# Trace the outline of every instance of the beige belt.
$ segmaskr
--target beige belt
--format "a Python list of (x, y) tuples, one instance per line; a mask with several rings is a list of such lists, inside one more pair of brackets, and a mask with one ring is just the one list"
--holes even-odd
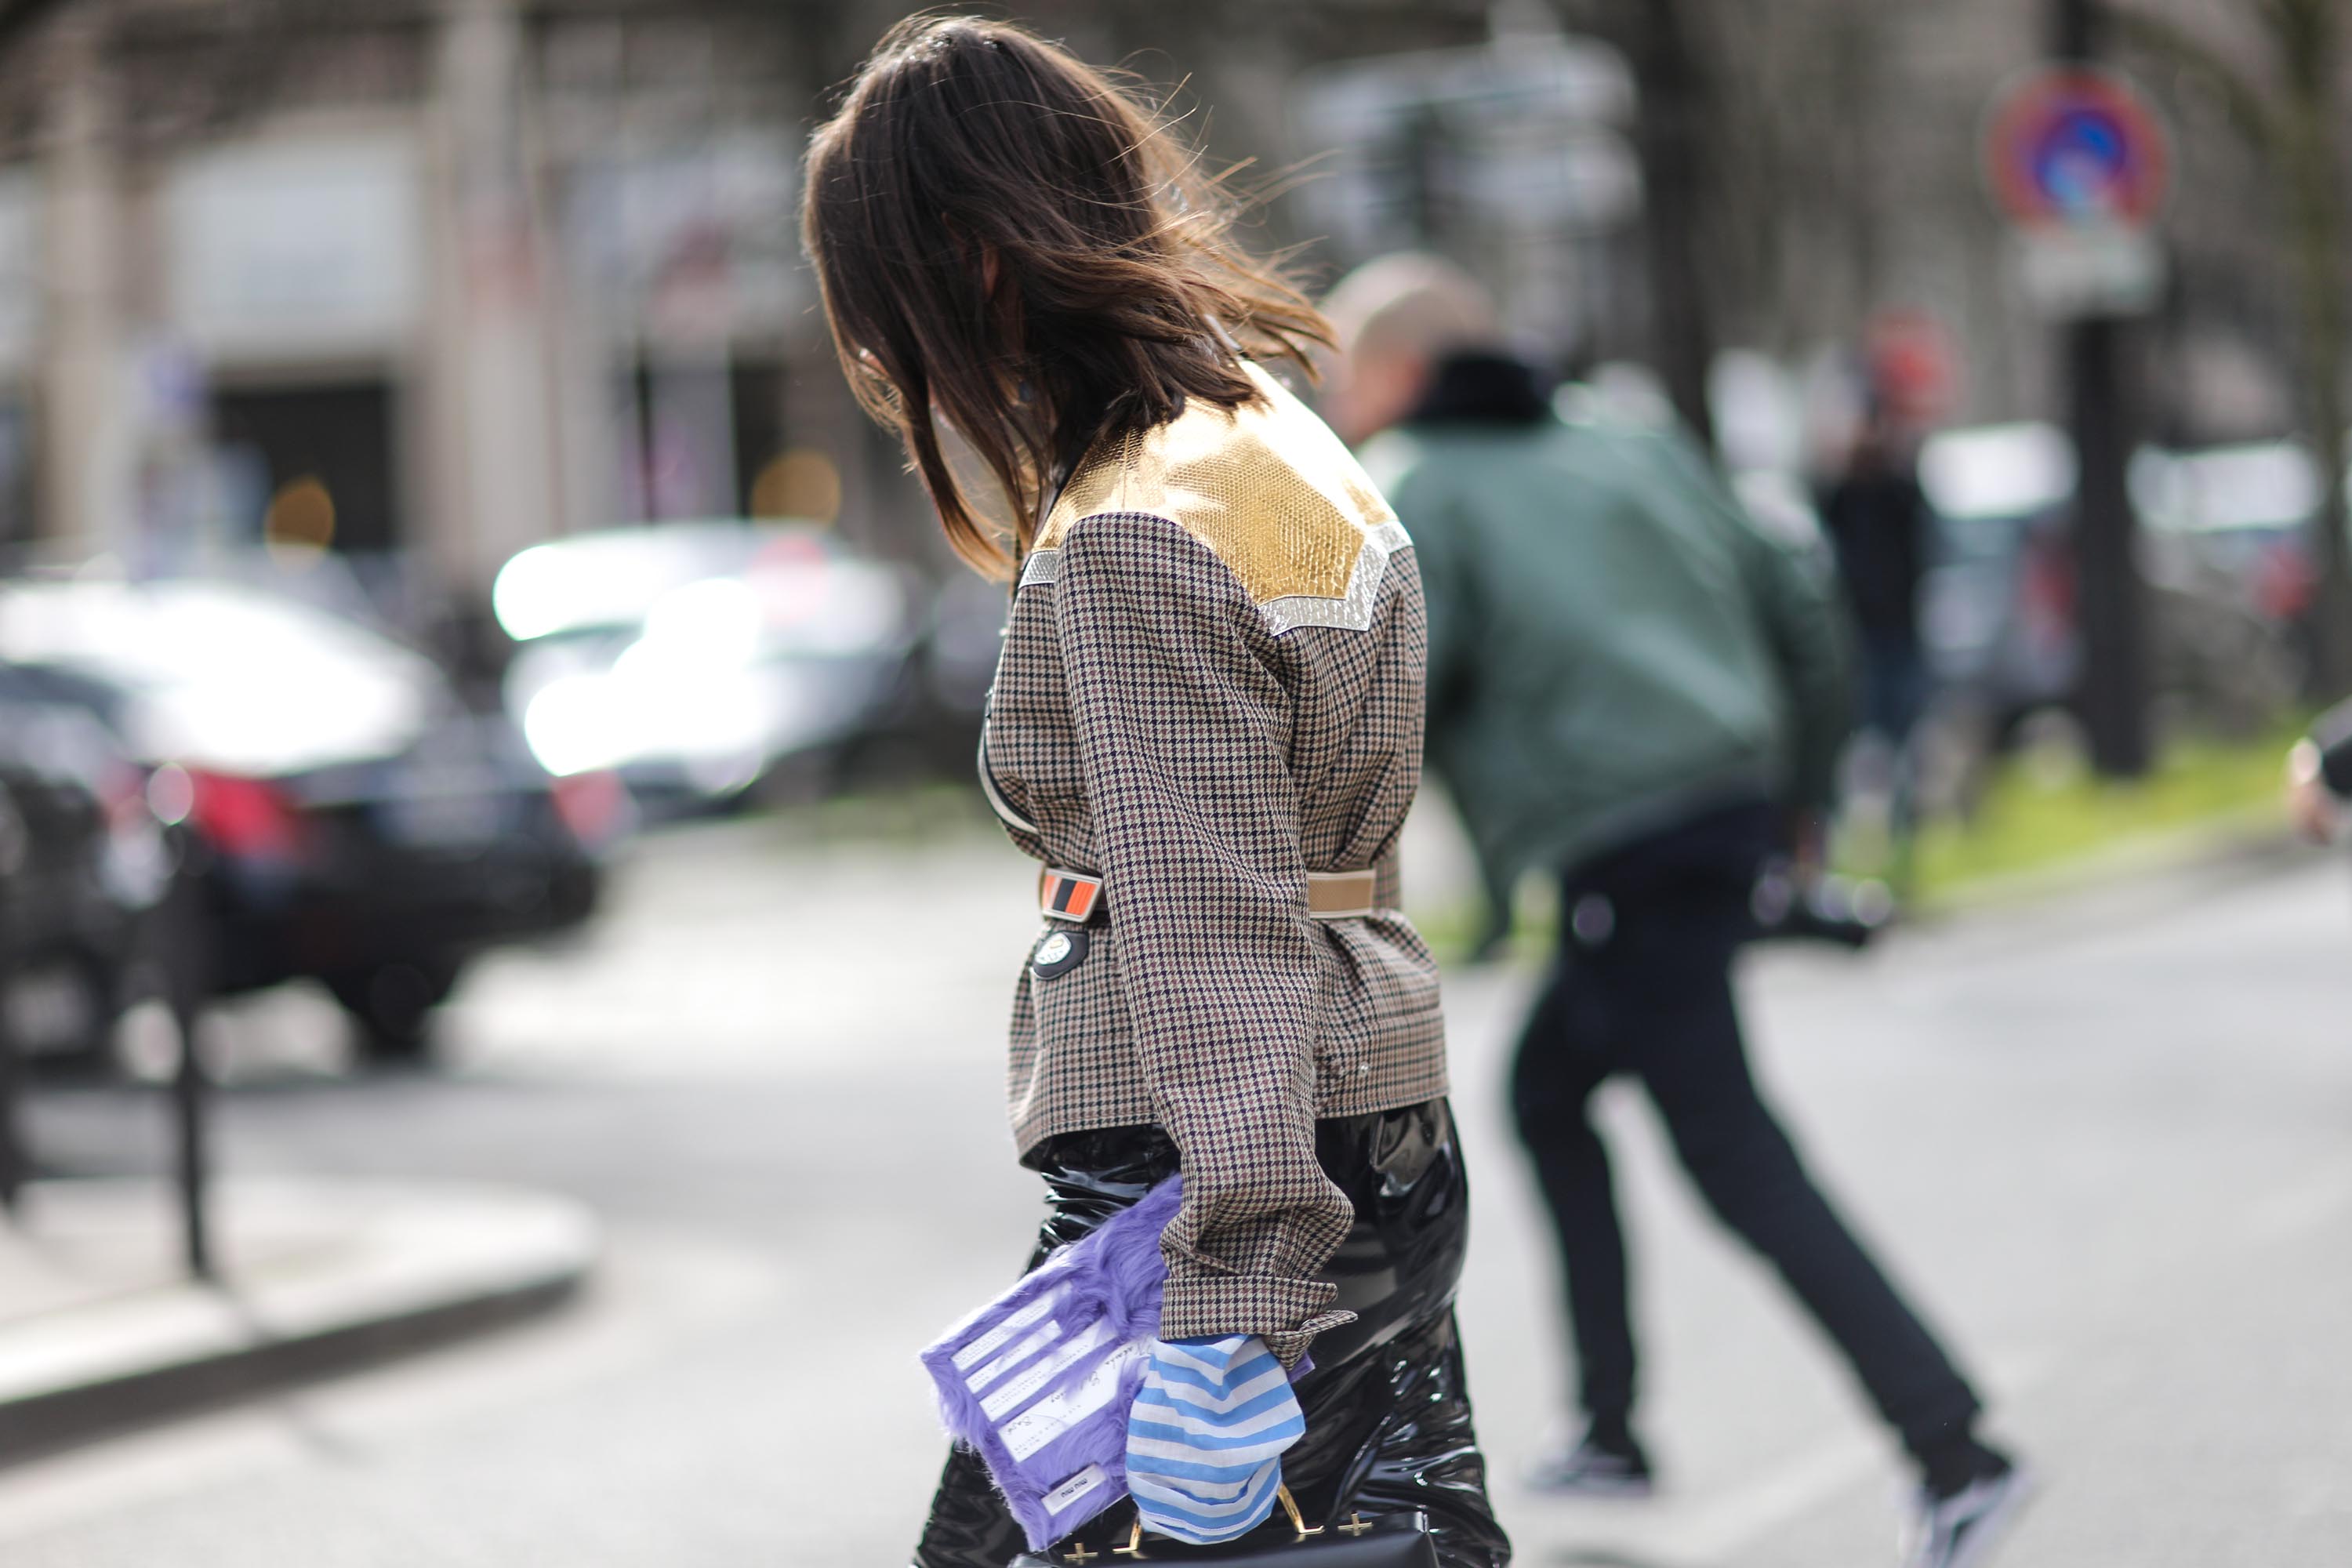
[[(1315, 920), (1332, 921), (1359, 917), (1397, 907), (1402, 899), (1393, 860), (1374, 868), (1345, 872), (1308, 872), (1307, 878), (1307, 913)], [(1056, 868), (1041, 871), (1039, 886), (1040, 911), (1050, 919), (1082, 924), (1105, 913), (1103, 878)]]
[(1335, 920), (1368, 915), (1379, 909), (1379, 872), (1374, 868), (1353, 871), (1307, 874), (1307, 903), (1309, 917), (1319, 920)]

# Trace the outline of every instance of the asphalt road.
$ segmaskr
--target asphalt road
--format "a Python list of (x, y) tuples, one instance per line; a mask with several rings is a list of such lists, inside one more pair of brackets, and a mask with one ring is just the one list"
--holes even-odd
[[(591, 1200), (610, 1223), (610, 1260), (595, 1290), (562, 1318), (372, 1373), (0, 1472), (0, 1561), (10, 1568), (902, 1563), (940, 1452), (911, 1352), (1016, 1268), (1035, 1206), (997, 1118), (1004, 991), (1033, 927), (1017, 856), (954, 825), (898, 848), (738, 825), (652, 846), (627, 875), (614, 916), (583, 945), (487, 964), (460, 996), (443, 1072), (367, 1079), (345, 1071), (338, 1020), (320, 998), (284, 994), (224, 1020), (226, 1156), (242, 1170), (454, 1175), (552, 1186)], [(2352, 876), (2318, 859), (2279, 870), (2174, 876), (1904, 936), (1864, 960), (1792, 949), (1757, 955), (1747, 978), (1759, 1068), (1814, 1165), (1992, 1394), (1998, 1433), (2032, 1456), (2048, 1480), (2004, 1567), (2343, 1564), (2352, 1552)], [(1463, 1320), (1499, 1504), (1527, 1563), (1781, 1568), (1889, 1563), (1899, 1468), (1832, 1357), (1766, 1274), (1713, 1230), (1630, 1096), (1607, 1105), (1633, 1219), (1649, 1365), (1646, 1422), (1670, 1491), (1654, 1505), (1566, 1506), (1530, 1497), (1514, 1479), (1559, 1409), (1567, 1373), (1531, 1194), (1498, 1118), (1504, 1058), (1532, 975), (1501, 969), (1450, 980), (1457, 1096), (1479, 1197)], [(72, 1168), (120, 1168), (160, 1154), (161, 1106), (118, 1089), (45, 1097), (35, 1127), (46, 1152)]]

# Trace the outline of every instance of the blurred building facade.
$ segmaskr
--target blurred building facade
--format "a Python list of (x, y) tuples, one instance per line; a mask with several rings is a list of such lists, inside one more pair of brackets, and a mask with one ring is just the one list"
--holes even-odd
[(795, 67), (787, 28), (693, 8), (529, 10), (509, 0), (332, 5), (131, 1), (71, 7), (16, 62), (39, 103), (0, 183), (0, 262), (14, 283), (0, 311), (0, 531), (135, 559), (257, 534), (418, 556), (442, 582), (478, 586), (514, 549), (557, 532), (637, 518), (841, 510), (841, 451), (859, 447), (811, 315), (793, 226), (793, 166), (814, 79)]
[[(793, 515), (832, 521), (889, 554), (932, 549), (919, 495), (841, 390), (795, 234), (796, 161), (825, 91), (904, 8), (885, 4), (654, 4), (618, 0), (81, 0), (60, 6), (7, 62), (17, 110), (0, 190), (0, 540), (162, 564), (195, 551), (282, 538), (403, 560), (425, 582), (474, 593), (522, 545), (587, 527), (672, 516)], [(1274, 55), (1219, 40), (1244, 110), (1218, 132), (1279, 137), (1283, 79), (1333, 17), (1393, 6), (1316, 5), (1244, 31), (1285, 37)], [(1075, 4), (1041, 21), (1116, 58), (1195, 29)], [(1403, 43), (1461, 36), (1478, 6), (1413, 6), (1391, 29)]]
[[(406, 557), (430, 583), (474, 593), (516, 548), (551, 535), (637, 519), (755, 513), (826, 516), (884, 553), (939, 560), (919, 495), (842, 394), (793, 229), (796, 160), (828, 90), (906, 5), (885, 0), (61, 0), (0, 69), (0, 538), (138, 559), (273, 535)], [(1448, 249), (1497, 285), (1528, 346), (1565, 363), (1659, 358), (1679, 319), (1641, 264), (1641, 230), (1657, 219), (1649, 27), (1670, 16), (1685, 51), (1697, 184), (1683, 208), (1695, 216), (1709, 350), (1751, 349), (1785, 366), (1857, 342), (1882, 311), (1922, 311), (1964, 348), (1954, 418), (2044, 415), (2056, 402), (2046, 325), (2020, 308), (1978, 167), (1975, 133), (1990, 91), (2047, 42), (2042, 0), (1794, 0), (1763, 8), (1727, 0), (1034, 0), (1018, 13), (1087, 55), (1186, 89), (1172, 101), (1218, 165), (1250, 157), (1269, 179), (1299, 171), (1254, 237), (1299, 253), (1320, 277), (1399, 244)], [(2177, 281), (2149, 339), (2158, 426), (2184, 439), (2274, 433), (2290, 418), (2294, 325), (2281, 305), (2263, 179), (2214, 107), (2148, 58), (2129, 56), (2179, 117), (2182, 192), (2165, 225)], [(2140, 0), (2144, 8), (2201, 16), (2206, 0)]]

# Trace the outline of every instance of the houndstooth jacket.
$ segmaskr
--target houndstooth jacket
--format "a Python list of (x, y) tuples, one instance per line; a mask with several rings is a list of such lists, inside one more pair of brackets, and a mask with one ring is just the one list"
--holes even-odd
[[(1157, 1124), (1178, 1146), (1186, 1184), (1182, 1209), (1162, 1240), (1169, 1265), (1162, 1337), (1255, 1332), (1289, 1363), (1318, 1331), (1349, 1320), (1316, 1274), (1350, 1228), (1352, 1207), (1316, 1162), (1315, 1121), (1417, 1104), (1447, 1091), (1436, 966), (1424, 942), (1398, 910), (1393, 847), (1419, 784), (1425, 623), (1408, 538), (1339, 440), (1286, 391), (1253, 366), (1265, 401), (1234, 412), (1196, 402), (1173, 422), (1097, 445), (1065, 484), (1020, 574), (981, 746), (982, 781), (1016, 845), (1048, 866), (1102, 876), (1101, 915), (1091, 931), (1048, 927), (1020, 980), (1013, 1011), (1008, 1088), (1013, 1133), (1025, 1156), (1056, 1133)], [(1308, 915), (1307, 873), (1380, 868), (1374, 913), (1334, 921)]]

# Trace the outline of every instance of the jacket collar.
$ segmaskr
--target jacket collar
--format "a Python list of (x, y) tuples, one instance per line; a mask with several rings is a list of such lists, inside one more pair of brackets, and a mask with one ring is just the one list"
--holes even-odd
[(1548, 418), (1552, 412), (1541, 374), (1526, 362), (1498, 352), (1480, 351), (1454, 353), (1437, 363), (1429, 387), (1406, 422), (1409, 426), (1448, 424), (1529, 425)]

